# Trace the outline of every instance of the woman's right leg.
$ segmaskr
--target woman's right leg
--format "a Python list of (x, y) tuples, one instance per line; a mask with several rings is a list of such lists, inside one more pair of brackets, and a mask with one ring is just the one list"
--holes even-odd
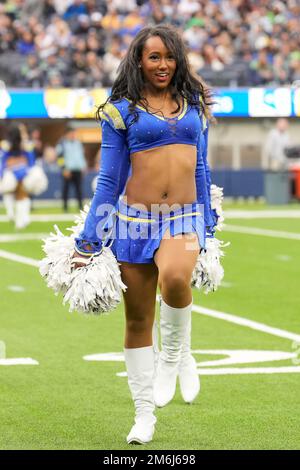
[(128, 383), (135, 406), (135, 422), (127, 438), (127, 442), (133, 444), (144, 444), (151, 441), (153, 436), (156, 419), (154, 415), (155, 406), (153, 396), (153, 383), (155, 370), (154, 363), (154, 352), (152, 342), (152, 331), (155, 314), (156, 295), (158, 275), (158, 271), (155, 264), (135, 264), (121, 262), (120, 270), (123, 282), (127, 285), (127, 290), (123, 293), (125, 306), (126, 324), (124, 353), (128, 378)]
[(123, 294), (125, 306), (126, 325), (125, 338), (125, 348), (138, 348), (152, 345), (152, 330), (155, 314), (156, 296), (158, 277), (158, 271), (157, 267), (154, 263), (150, 264), (134, 263), (121, 262), (120, 270), (122, 279), (128, 288)]

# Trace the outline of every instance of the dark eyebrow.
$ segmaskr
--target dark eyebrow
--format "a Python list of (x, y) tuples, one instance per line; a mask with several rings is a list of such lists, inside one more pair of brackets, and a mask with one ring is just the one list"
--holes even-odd
[[(148, 53), (149, 55), (154, 54), (159, 54), (162, 52), (156, 51), (152, 51)], [(172, 54), (172, 52), (171, 51), (167, 51), (167, 54)]]

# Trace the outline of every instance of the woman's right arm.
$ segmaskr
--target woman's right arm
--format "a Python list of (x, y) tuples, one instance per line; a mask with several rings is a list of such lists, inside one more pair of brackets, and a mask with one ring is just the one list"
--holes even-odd
[(0, 180), (3, 176), (4, 170), (6, 166), (6, 161), (8, 156), (7, 152), (3, 152), (1, 156), (0, 154)]
[[(126, 183), (130, 166), (130, 160), (128, 148), (126, 140), (126, 129), (122, 120), (122, 127), (119, 121), (113, 120), (109, 114), (104, 111), (102, 117), (101, 125), (102, 129), (101, 162), (96, 190), (92, 200), (90, 209), (85, 222), (83, 230), (77, 238), (75, 243), (76, 257), (79, 255), (86, 257), (101, 251), (104, 244), (106, 233), (104, 229), (107, 221), (109, 217), (113, 212), (119, 197), (123, 190)], [(110, 103), (110, 110), (113, 105)]]

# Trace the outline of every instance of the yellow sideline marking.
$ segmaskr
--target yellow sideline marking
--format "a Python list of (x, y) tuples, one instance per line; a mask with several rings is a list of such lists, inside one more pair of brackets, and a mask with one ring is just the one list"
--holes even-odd
[[(130, 217), (123, 214), (121, 214), (118, 210), (117, 214), (122, 220), (126, 220), (136, 222), (148, 222), (150, 223), (158, 221), (158, 219), (149, 219)], [(178, 215), (176, 216), (167, 217), (163, 220), (166, 221), (174, 220), (176, 219), (193, 215), (202, 215), (202, 213), (200, 212), (193, 212), (195, 213), (190, 213)]]
[(119, 218), (123, 220), (139, 222), (146, 222), (150, 223), (155, 222), (155, 221), (156, 220), (152, 219), (136, 218), (127, 216), (123, 214), (121, 214), (118, 210), (117, 213), (116, 213)]

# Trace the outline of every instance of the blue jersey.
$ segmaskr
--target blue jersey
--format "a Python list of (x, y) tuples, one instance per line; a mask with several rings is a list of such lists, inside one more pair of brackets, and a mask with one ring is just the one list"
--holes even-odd
[(77, 240), (78, 245), (82, 245), (82, 241), (89, 242), (96, 252), (105, 235), (103, 231), (108, 214), (104, 215), (99, 208), (104, 206), (109, 207), (115, 207), (119, 197), (124, 191), (131, 167), (130, 158), (131, 153), (166, 145), (182, 143), (197, 147), (197, 161), (195, 173), (195, 179), (197, 191), (197, 202), (204, 205), (204, 212), (205, 224), (209, 233), (213, 233), (216, 221), (210, 206), (210, 187), (211, 181), (209, 167), (207, 161), (207, 150), (208, 126), (205, 117), (200, 110), (200, 106), (190, 105), (185, 98), (182, 111), (176, 118), (166, 118), (147, 112), (141, 105), (136, 105), (136, 110), (138, 114), (138, 120), (134, 120), (134, 115), (129, 112), (129, 100), (125, 98), (118, 101), (109, 101), (105, 106), (101, 114), (102, 137), (101, 156), (101, 165), (95, 194), (92, 200), (91, 207), (86, 219), (84, 228)]

